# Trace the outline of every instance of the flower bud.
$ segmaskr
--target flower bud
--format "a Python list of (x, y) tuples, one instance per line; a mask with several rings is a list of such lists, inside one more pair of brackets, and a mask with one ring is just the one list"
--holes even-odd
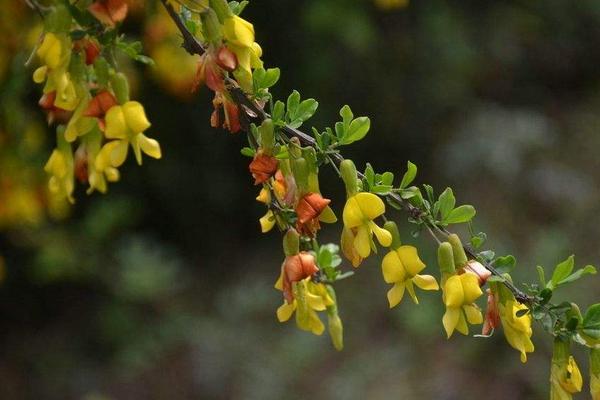
[(448, 242), (444, 242), (439, 245), (438, 250), (438, 264), (442, 275), (453, 275), (455, 272), (455, 265), (454, 261), (452, 245)]
[(388, 221), (384, 224), (383, 228), (390, 232), (392, 236), (392, 243), (390, 247), (392, 249), (396, 249), (400, 247), (401, 243), (399, 231), (397, 225), (394, 221)]
[(204, 38), (209, 42), (215, 45), (220, 43), (222, 40), (222, 33), (221, 24), (217, 15), (213, 9), (209, 8), (199, 14), (201, 19)]
[(590, 393), (593, 400), (600, 400), (600, 349), (596, 348), (591, 348), (589, 357), (590, 363)]
[(290, 228), (284, 236), (283, 240), (283, 244), (284, 254), (287, 256), (291, 256), (295, 255), (299, 253), (299, 234), (294, 228)]
[(275, 144), (274, 129), (273, 121), (270, 119), (265, 119), (262, 123), (258, 128), (258, 132), (260, 143), (261, 148), (266, 155), (272, 155)]
[(211, 9), (213, 9), (220, 22), (223, 23), (226, 18), (233, 17), (233, 13), (230, 8), (226, 0), (209, 0), (209, 5)]
[(355, 165), (352, 160), (346, 159), (340, 163), (340, 172), (346, 188), (347, 197), (350, 197), (357, 193), (358, 189), (357, 182), (357, 171)]
[(455, 266), (460, 268), (466, 265), (468, 260), (461, 241), (458, 235), (454, 234), (450, 234), (448, 237), (448, 240), (452, 247)]
[(114, 92), (117, 100), (119, 104), (123, 105), (129, 101), (129, 86), (127, 78), (124, 73), (118, 72), (113, 74), (111, 78), (111, 85)]
[(293, 160), (292, 165), (292, 169), (296, 184), (298, 189), (301, 194), (308, 192), (308, 165), (306, 159), (301, 157)]

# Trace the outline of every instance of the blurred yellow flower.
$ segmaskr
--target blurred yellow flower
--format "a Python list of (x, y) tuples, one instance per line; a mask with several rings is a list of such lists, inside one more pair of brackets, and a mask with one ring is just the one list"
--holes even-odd
[(142, 152), (154, 158), (161, 159), (161, 150), (158, 142), (145, 136), (143, 132), (151, 126), (150, 122), (147, 120), (143, 106), (139, 102), (129, 101), (124, 104), (111, 107), (106, 114), (106, 119), (105, 135), (107, 139), (116, 139), (106, 143), (102, 148), (97, 156), (95, 165), (97, 170), (102, 171), (111, 166), (116, 168), (123, 164), (127, 156), (129, 145), (131, 145), (137, 161), (141, 166), (142, 160)]
[[(325, 311), (327, 307), (333, 305), (334, 301), (328, 293), (324, 284), (312, 282), (310, 277), (293, 284), (294, 300), (289, 304), (286, 300), (277, 310), (277, 317), (280, 322), (284, 322), (290, 319), (293, 313), (296, 312), (296, 322), (298, 327), (303, 330), (311, 332), (316, 335), (321, 335), (325, 328), (316, 311)], [(280, 290), (283, 290), (282, 281), (278, 280), (275, 287)]]

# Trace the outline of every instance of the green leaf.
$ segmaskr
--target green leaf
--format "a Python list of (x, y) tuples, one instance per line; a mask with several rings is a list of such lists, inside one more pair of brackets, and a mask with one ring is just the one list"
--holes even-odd
[(478, 234), (474, 235), (470, 238), (471, 245), (476, 249), (480, 248), (485, 242), (487, 238), (487, 235), (483, 232), (479, 232)]
[(571, 255), (564, 261), (560, 263), (556, 266), (552, 275), (551, 281), (546, 285), (551, 289), (555, 288), (559, 282), (567, 278), (571, 273), (574, 267), (574, 257), (575, 256)]
[(400, 186), (400, 190), (405, 188), (412, 183), (416, 176), (417, 172), (417, 166), (409, 160), (407, 163), (407, 170), (404, 175), (401, 182)]
[(597, 272), (595, 267), (591, 265), (588, 265), (583, 268), (576, 271), (570, 275), (566, 278), (560, 281), (556, 284), (557, 287), (561, 285), (573, 282), (579, 279), (583, 276), (587, 274), (596, 274)]
[(254, 157), (255, 153), (255, 152), (252, 148), (248, 147), (245, 147), (240, 150), (241, 154), (248, 157)]
[(384, 185), (391, 185), (393, 184), (394, 174), (391, 172), (384, 172), (381, 177), (381, 183)]
[(451, 188), (446, 188), (440, 195), (438, 200), (439, 204), (439, 211), (441, 215), (441, 220), (444, 221), (447, 219), (451, 212), (454, 208), (456, 201)]
[(289, 96), (287, 100), (287, 112), (288, 120), (291, 120), (290, 116), (295, 115), (299, 106), (300, 102), (300, 94), (298, 91), (294, 90)]
[(271, 68), (266, 70), (262, 68), (259, 68), (254, 71), (253, 76), (254, 83), (256, 91), (269, 88), (275, 85), (278, 81), (280, 77), (280, 72), (279, 68)]
[(456, 224), (468, 222), (475, 216), (476, 212), (475, 208), (470, 205), (462, 205), (452, 210), (449, 214), (447, 218), (442, 222), (449, 224)]
[(358, 117), (351, 122), (349, 127), (344, 136), (343, 144), (349, 144), (364, 138), (368, 132), (370, 128), (370, 119), (367, 117)]
[(582, 332), (586, 335), (591, 337), (595, 339), (600, 339), (600, 303), (593, 305), (589, 307), (583, 319), (582, 326)]
[(375, 185), (371, 187), (370, 192), (375, 194), (382, 195), (386, 195), (390, 193), (393, 187), (390, 185)]
[(276, 101), (273, 107), (272, 114), (272, 120), (276, 123), (283, 121), (285, 117), (285, 106), (283, 102), (278, 100), (279, 101)]
[(510, 255), (505, 255), (507, 256), (499, 257), (497, 258), (494, 263), (495, 268), (501, 273), (510, 273), (514, 268), (516, 264), (516, 260), (514, 256)]
[(369, 187), (373, 186), (375, 182), (375, 173), (370, 163), (367, 163), (366, 166), (364, 175), (365, 175), (366, 180)]

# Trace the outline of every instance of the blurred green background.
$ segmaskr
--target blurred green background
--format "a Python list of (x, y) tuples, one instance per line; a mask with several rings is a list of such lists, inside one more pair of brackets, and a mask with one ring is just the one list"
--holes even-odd
[[(193, 97), (173, 82), (190, 70), (177, 60), (190, 60), (178, 52), (169, 73), (138, 65), (130, 67), (138, 94), (153, 124), (149, 132), (161, 142), (164, 158), (138, 167), (131, 161), (122, 169), (122, 178), (106, 195), (77, 193), (77, 203), (66, 218), (43, 217), (43, 212), (0, 220), (0, 252), (5, 264), (0, 291), (0, 399), (8, 399), (388, 399), (547, 399), (551, 339), (542, 333), (534, 334), (535, 351), (524, 366), (499, 332), (489, 340), (456, 335), (446, 341), (441, 322), (443, 312), (439, 294), (422, 293), (419, 307), (407, 302), (390, 311), (377, 257), (368, 259), (353, 278), (337, 284), (340, 312), (345, 325), (345, 350), (338, 354), (327, 339), (297, 330), (293, 323), (279, 324), (274, 316), (282, 295), (273, 288), (283, 258), (279, 234), (260, 235), (257, 219), (263, 214), (247, 166), (249, 160), (239, 154), (245, 138), (209, 128), (210, 98), (205, 88)], [(600, 2), (593, 0), (413, 1), (405, 7), (384, 7), (387, 1), (311, 0), (296, 1), (264, 0), (252, 2), (243, 15), (254, 24), (267, 66), (280, 66), (283, 77), (272, 93), (282, 99), (294, 89), (321, 102), (312, 124), (320, 129), (337, 121), (340, 106), (349, 103), (357, 115), (370, 115), (373, 128), (365, 140), (346, 151), (361, 168), (368, 161), (378, 170), (392, 170), (400, 177), (408, 159), (419, 165), (418, 183), (430, 183), (440, 191), (453, 186), (459, 202), (477, 206), (476, 229), (489, 233), (487, 247), (517, 256), (516, 282), (533, 282), (536, 264), (551, 267), (575, 252), (577, 265), (599, 264), (600, 216), (600, 134)], [(35, 106), (41, 90), (29, 82), (32, 69), (22, 68), (30, 50), (18, 45), (31, 35), (21, 28), (40, 22), (16, 0), (2, 18), (21, 22), (10, 35), (2, 35), (0, 99), (0, 200), (20, 185), (44, 186), (43, 166), (51, 150), (54, 134), (43, 127), (44, 115)], [(127, 33), (145, 39), (150, 50), (155, 3), (139, 4), (124, 28)], [(585, 306), (600, 299), (600, 280), (591, 278), (560, 294)], [(323, 171), (321, 188), (340, 214), (344, 189), (331, 171)], [(415, 242), (431, 272), (435, 272), (435, 247), (426, 236), (414, 240), (405, 231), (404, 242)], [(340, 225), (323, 229), (322, 240), (338, 241)], [(582, 371), (588, 371), (584, 353), (576, 352)], [(392, 213), (404, 228), (406, 216)]]

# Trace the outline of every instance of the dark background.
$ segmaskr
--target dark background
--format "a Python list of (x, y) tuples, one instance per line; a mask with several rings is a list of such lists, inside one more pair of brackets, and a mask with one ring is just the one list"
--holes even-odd
[[(489, 340), (456, 335), (447, 342), (441, 322), (443, 311), (439, 294), (421, 293), (418, 307), (407, 301), (389, 311), (378, 258), (368, 258), (353, 278), (337, 284), (340, 313), (345, 325), (345, 350), (336, 353), (326, 336), (319, 337), (297, 330), (293, 322), (279, 324), (274, 315), (282, 297), (273, 287), (283, 257), (278, 233), (260, 234), (257, 220), (264, 212), (247, 169), (248, 159), (238, 153), (246, 138), (210, 128), (211, 99), (205, 88), (192, 97), (172, 83), (188, 72), (190, 60), (182, 52), (167, 72), (131, 64), (132, 81), (153, 125), (148, 134), (160, 140), (164, 157), (159, 162), (148, 158), (140, 168), (130, 159), (122, 169), (122, 181), (111, 185), (108, 195), (88, 195), (79, 187), (68, 218), (55, 218), (59, 211), (35, 218), (0, 216), (0, 253), (6, 262), (5, 277), (0, 288), (0, 399), (392, 399), (547, 399), (551, 339), (534, 325), (536, 350), (524, 366), (499, 332)], [(254, 24), (266, 65), (281, 67), (282, 80), (271, 92), (283, 100), (293, 89), (320, 101), (319, 111), (309, 125), (323, 128), (336, 122), (340, 106), (350, 104), (356, 115), (370, 115), (373, 129), (365, 139), (345, 150), (361, 169), (369, 161), (378, 170), (391, 170), (401, 177), (408, 159), (419, 165), (418, 183), (431, 183), (439, 192), (451, 185), (459, 202), (477, 206), (476, 229), (489, 233), (487, 247), (517, 256), (516, 283), (534, 282), (536, 264), (550, 268), (575, 252), (577, 266), (597, 263), (600, 256), (599, 128), (600, 120), (600, 3), (593, 0), (576, 1), (413, 1), (407, 7), (386, 9), (370, 1), (316, 0), (294, 1), (254, 0), (243, 15)], [(21, 185), (27, 188), (45, 185), (42, 168), (50, 152), (54, 134), (43, 126), (43, 114), (34, 107), (41, 89), (29, 83), (33, 67), (23, 69), (36, 17), (16, 1), (3, 16), (0, 139), (0, 179), (18, 178), (15, 185), (0, 187), (5, 197)], [(143, 32), (151, 28), (154, 4), (138, 4), (123, 29), (144, 39), (150, 56), (154, 45)], [(587, 306), (600, 298), (599, 281), (593, 277), (556, 296)], [(321, 189), (340, 216), (344, 189), (331, 171), (322, 171)], [(431, 273), (435, 273), (435, 245), (426, 237), (412, 239), (406, 230), (403, 241), (416, 244)], [(323, 229), (322, 240), (338, 241), (340, 224)], [(26, 126), (37, 123), (33, 151)], [(576, 352), (582, 372), (588, 371), (584, 352)], [(404, 215), (391, 213), (404, 229), (408, 229)]]

